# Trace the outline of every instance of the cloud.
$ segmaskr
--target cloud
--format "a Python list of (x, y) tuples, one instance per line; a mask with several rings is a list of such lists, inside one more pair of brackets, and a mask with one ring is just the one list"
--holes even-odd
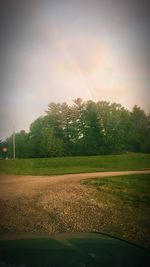
[(1, 132), (3, 137), (10, 133), (12, 122), (16, 124), (16, 130), (28, 129), (31, 122), (39, 116), (42, 115), (51, 101), (60, 102), (66, 101), (70, 104), (74, 98), (80, 97), (84, 99), (103, 100), (118, 102), (131, 109), (134, 104), (137, 104), (148, 111), (150, 94), (149, 85), (149, 45), (150, 39), (148, 34), (149, 16), (146, 15), (149, 11), (147, 3), (141, 1), (137, 1), (135, 6), (132, 1), (107, 0), (103, 1), (48, 1), (13, 1), (13, 4), (6, 0), (1, 9), (2, 16), (0, 18), (2, 27), (1, 40), (1, 58), (0, 65), (1, 95), (0, 99), (1, 115)]

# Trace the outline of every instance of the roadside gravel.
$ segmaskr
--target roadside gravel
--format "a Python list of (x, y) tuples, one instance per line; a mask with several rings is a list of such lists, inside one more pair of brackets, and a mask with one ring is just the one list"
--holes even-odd
[(47, 176), (14, 176), (0, 175), (0, 238), (5, 235), (10, 234), (32, 233), (51, 234), (66, 232), (76, 232), (99, 231), (103, 231), (106, 225), (110, 224), (112, 216), (112, 211), (103, 203), (97, 203), (93, 196), (95, 189), (85, 185), (80, 185), (80, 180), (93, 177), (115, 176), (136, 173), (150, 173), (150, 171), (131, 172), (126, 172), (93, 173), (87, 174), (77, 174), (46, 177)]

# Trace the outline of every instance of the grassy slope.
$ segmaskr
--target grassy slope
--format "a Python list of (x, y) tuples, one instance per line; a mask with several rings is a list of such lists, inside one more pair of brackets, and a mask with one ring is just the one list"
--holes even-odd
[(103, 171), (108, 171), (131, 170), (141, 170), (145, 168), (150, 168), (150, 154), (126, 154), (124, 155), (116, 155), (100, 156), (78, 157), (73, 157), (51, 158), (29, 159), (18, 159), (14, 161), (10, 160), (6, 161), (0, 161), (0, 173), (13, 174), (37, 175), (50, 175), (72, 173), (94, 172)]
[(69, 173), (92, 172), (104, 171), (135, 170), (139, 170), (150, 167), (150, 154), (128, 154), (126, 155), (101, 156), (85, 157), (72, 157), (52, 158), (30, 159), (19, 159), (14, 161), (10, 160), (6, 161), (0, 161), (0, 173), (15, 174), (39, 175), (47, 175), (62, 174)]
[(104, 207), (103, 213), (107, 213), (109, 217), (109, 222), (102, 231), (112, 235), (120, 237), (150, 248), (150, 231), (149, 227), (150, 215), (150, 174), (134, 175), (112, 177), (91, 179), (83, 180), (82, 183), (92, 187), (96, 189), (93, 194), (93, 196), (100, 205), (102, 207)]

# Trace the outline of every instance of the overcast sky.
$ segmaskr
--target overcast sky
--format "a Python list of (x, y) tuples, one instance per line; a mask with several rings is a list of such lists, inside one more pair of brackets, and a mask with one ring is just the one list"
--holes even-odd
[(125, 107), (131, 110), (135, 103), (149, 113), (150, 95), (150, 88), (149, 84), (150, 70), (150, 34), (149, 30), (150, 26), (150, 11), (149, 1), (127, 0), (58, 0), (51, 1), (25, 0), (0, 0), (0, 46), (0, 139), (8, 137), (12, 132), (13, 125), (15, 125), (16, 131), (24, 130), (28, 131), (30, 124), (46, 110), (49, 103), (53, 101), (58, 102), (67, 102), (71, 104), (73, 99), (80, 97), (84, 100), (90, 99), (96, 101), (103, 100), (120, 103)]

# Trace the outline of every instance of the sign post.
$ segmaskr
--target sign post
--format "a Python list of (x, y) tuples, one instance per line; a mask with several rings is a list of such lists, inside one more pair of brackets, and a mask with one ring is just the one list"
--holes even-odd
[(15, 160), (15, 127), (13, 127), (13, 160)]
[(3, 155), (3, 159), (5, 160), (9, 159), (7, 158), (7, 154), (8, 148), (7, 147), (3, 147), (2, 149)]

